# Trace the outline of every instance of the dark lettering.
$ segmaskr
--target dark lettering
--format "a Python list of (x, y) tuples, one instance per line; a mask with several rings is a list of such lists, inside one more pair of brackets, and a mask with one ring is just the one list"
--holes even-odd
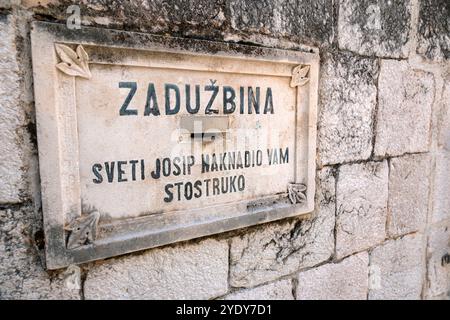
[(260, 88), (258, 87), (256, 87), (256, 97), (255, 95), (252, 87), (248, 87), (248, 113), (251, 114), (252, 114), (252, 108), (254, 107), (256, 115), (260, 113)]
[(198, 112), (200, 108), (200, 85), (196, 85), (195, 88), (195, 101), (196, 105), (195, 108), (192, 108), (191, 106), (190, 91), (190, 85), (188, 84), (185, 85), (186, 104), (186, 108), (188, 112), (188, 113), (193, 114), (199, 113)]
[(171, 162), (169, 158), (164, 158), (162, 162), (162, 170), (163, 176), (167, 177), (168, 176), (170, 175), (171, 167)]
[(179, 202), (181, 199), (181, 187), (183, 183), (182, 182), (178, 182), (174, 184), (177, 188), (178, 200)]
[(119, 82), (119, 88), (129, 88), (130, 90), (125, 100), (120, 109), (119, 114), (121, 116), (133, 115), (137, 115), (139, 111), (135, 110), (131, 110), (127, 109), (130, 103), (136, 92), (137, 88), (137, 83), (135, 82)]
[(238, 178), (238, 189), (239, 191), (243, 191), (245, 188), (245, 177), (242, 175), (241, 174)]
[(147, 116), (151, 114), (155, 116), (159, 116), (160, 115), (159, 106), (158, 108), (157, 98), (154, 85), (153, 83), (149, 83), (147, 93), (147, 98), (144, 112), (144, 116)]
[(211, 80), (211, 85), (206, 85), (204, 89), (206, 90), (204, 91), (212, 91), (212, 94), (210, 100), (209, 100), (205, 110), (205, 114), (217, 114), (219, 111), (212, 108), (213, 103), (219, 91), (219, 87), (216, 85), (215, 84), (216, 81)]
[(181, 159), (179, 157), (175, 157), (173, 161), (173, 165), (175, 169), (174, 168), (173, 175), (176, 176), (177, 176), (181, 174), (181, 169), (179, 165), (177, 164), (181, 162)]
[(200, 188), (202, 183), (200, 183), (202, 182), (198, 180), (194, 183), (194, 187), (196, 190), (195, 194), (194, 192), (194, 197), (197, 198), (201, 197), (202, 193), (202, 189)]
[(226, 114), (230, 114), (234, 112), (236, 108), (236, 105), (234, 101), (235, 97), (235, 92), (233, 88), (228, 86), (224, 86), (223, 89), (223, 113)]
[(220, 185), (220, 180), (217, 178), (213, 178), (213, 195), (218, 195), (220, 194), (219, 183)]
[(135, 181), (136, 179), (136, 164), (140, 161), (136, 160), (131, 160), (129, 161), (132, 167), (132, 181)]
[(190, 182), (186, 182), (188, 183), (185, 183), (184, 191), (184, 195), (187, 200), (191, 200), (193, 195), (193, 190), (192, 183)]
[(118, 182), (125, 182), (128, 180), (125, 178), (123, 178), (123, 176), (125, 173), (126, 172), (122, 169), (122, 165), (126, 165), (127, 163), (127, 161), (118, 161)]
[(151, 175), (153, 179), (158, 179), (160, 178), (161, 170), (161, 164), (160, 159), (156, 159), (155, 166), (155, 170), (151, 172)]
[(288, 163), (289, 161), (289, 148), (286, 148), (284, 154), (281, 148), (280, 151), (280, 157), (281, 163)]
[(265, 101), (264, 114), (266, 114), (269, 112), (272, 114), (274, 114), (273, 100), (272, 91), (273, 90), (269, 87), (266, 92), (266, 97)]
[(109, 162), (105, 162), (105, 169), (107, 176), (109, 184), (110, 183), (112, 183), (114, 178), (114, 172), (115, 162), (111, 162), (111, 165)]
[(244, 87), (240, 87), (240, 114), (244, 114)]
[[(178, 113), (180, 109), (180, 92), (178, 86), (174, 84), (165, 84), (165, 109), (166, 115), (173, 115)], [(174, 91), (175, 95), (175, 103), (173, 107), (172, 109), (170, 98), (171, 96), (170, 91)]]
[(94, 180), (93, 178), (93, 183), (98, 184), (102, 183), (103, 182), (103, 178), (100, 172), (102, 169), (102, 165), (97, 163), (92, 166), (93, 175), (94, 174), (96, 178)]
[(165, 191), (167, 195), (168, 196), (164, 197), (164, 202), (166, 202), (167, 203), (172, 201), (173, 199), (173, 194), (171, 190), (173, 187), (173, 185), (171, 184), (167, 184), (165, 187)]

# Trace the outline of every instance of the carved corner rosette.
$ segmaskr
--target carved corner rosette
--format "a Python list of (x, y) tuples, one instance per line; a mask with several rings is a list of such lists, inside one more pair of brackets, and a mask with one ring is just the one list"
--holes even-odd
[(308, 83), (309, 79), (309, 74), (310, 66), (308, 65), (299, 65), (293, 69), (292, 74), (290, 85), (290, 87), (294, 87), (303, 86)]
[(97, 234), (97, 228), (100, 217), (100, 214), (97, 210), (87, 215), (83, 216), (76, 219), (64, 228), (65, 230), (70, 232), (66, 242), (67, 249), (74, 249), (86, 245), (91, 244), (95, 241)]
[(89, 57), (82, 45), (78, 45), (75, 51), (73, 49), (66, 45), (55, 43), (55, 49), (58, 56), (61, 60), (56, 66), (60, 71), (68, 75), (76, 77), (76, 76), (88, 79), (92, 77), (89, 67)]
[(306, 194), (307, 187), (305, 184), (297, 183), (289, 183), (288, 186), (288, 197), (292, 204), (303, 203), (305, 203), (307, 199)]

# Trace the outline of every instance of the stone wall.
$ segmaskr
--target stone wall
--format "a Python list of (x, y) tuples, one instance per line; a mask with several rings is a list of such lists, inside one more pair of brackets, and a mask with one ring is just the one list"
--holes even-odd
[[(426, 299), (449, 298), (450, 266), (441, 264), (442, 255), (450, 251), (450, 34), (450, 3), (445, 0), (397, 0), (387, 1), (365, 0), (143, 0), (130, 2), (111, 0), (72, 1), (66, 0), (0, 0), (0, 299), (92, 299), (105, 298), (284, 299)], [(63, 22), (68, 18), (67, 7), (73, 4), (80, 6), (83, 25), (220, 41), (247, 43), (271, 47), (294, 49), (302, 44), (319, 47), (321, 54), (318, 133), (316, 210), (310, 220), (290, 219), (96, 262), (65, 270), (45, 271), (43, 256), (43, 239), (34, 109), (29, 29), (32, 20)]]

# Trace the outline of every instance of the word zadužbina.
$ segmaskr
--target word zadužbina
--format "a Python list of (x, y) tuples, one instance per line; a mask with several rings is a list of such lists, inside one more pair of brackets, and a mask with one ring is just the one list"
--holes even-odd
[[(212, 105), (217, 98), (222, 104), (222, 108), (223, 114), (230, 114), (235, 112), (237, 108), (239, 113), (272, 114), (274, 113), (272, 88), (268, 87), (263, 94), (264, 98), (264, 104), (261, 104), (261, 87), (241, 87), (237, 90), (229, 86), (220, 87), (215, 85), (215, 81), (211, 81), (211, 84), (203, 87), (204, 92), (210, 93), (210, 97), (204, 101), (203, 109), (205, 114), (218, 114), (219, 110)], [(189, 114), (196, 114), (200, 112), (201, 106), (201, 92), (202, 86), (195, 85), (194, 95), (195, 105), (191, 100), (191, 85), (187, 83), (184, 87), (184, 95), (182, 95), (179, 86), (175, 84), (164, 84), (164, 103), (163, 103), (165, 115), (174, 115), (179, 112), (183, 104)], [(138, 109), (131, 103), (137, 91), (137, 82), (119, 82), (119, 88), (129, 88), (130, 90), (119, 111), (119, 116), (131, 116), (139, 114)], [(143, 112), (143, 116), (157, 116), (161, 115), (160, 101), (158, 100), (154, 83), (149, 83), (147, 89), (147, 97)]]

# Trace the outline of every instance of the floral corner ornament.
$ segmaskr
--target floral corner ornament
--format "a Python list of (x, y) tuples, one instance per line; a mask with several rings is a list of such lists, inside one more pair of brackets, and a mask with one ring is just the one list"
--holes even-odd
[(298, 183), (289, 183), (288, 186), (288, 196), (292, 204), (301, 203), (307, 202), (306, 201), (306, 192), (307, 188), (306, 185)]
[(71, 76), (76, 76), (88, 79), (92, 77), (91, 73), (89, 69), (89, 57), (82, 45), (78, 45), (75, 51), (67, 45), (59, 44), (55, 44), (55, 48), (58, 55), (61, 60), (62, 61), (55, 66), (64, 73)]
[(100, 213), (98, 211), (94, 211), (88, 215), (77, 218), (64, 228), (66, 231), (70, 231), (67, 241), (67, 249), (74, 249), (88, 244), (92, 244), (96, 239), (98, 222), (100, 217)]
[(292, 74), (290, 85), (292, 87), (302, 86), (308, 83), (309, 79), (308, 75), (310, 68), (310, 66), (306, 65), (299, 65), (293, 69)]

